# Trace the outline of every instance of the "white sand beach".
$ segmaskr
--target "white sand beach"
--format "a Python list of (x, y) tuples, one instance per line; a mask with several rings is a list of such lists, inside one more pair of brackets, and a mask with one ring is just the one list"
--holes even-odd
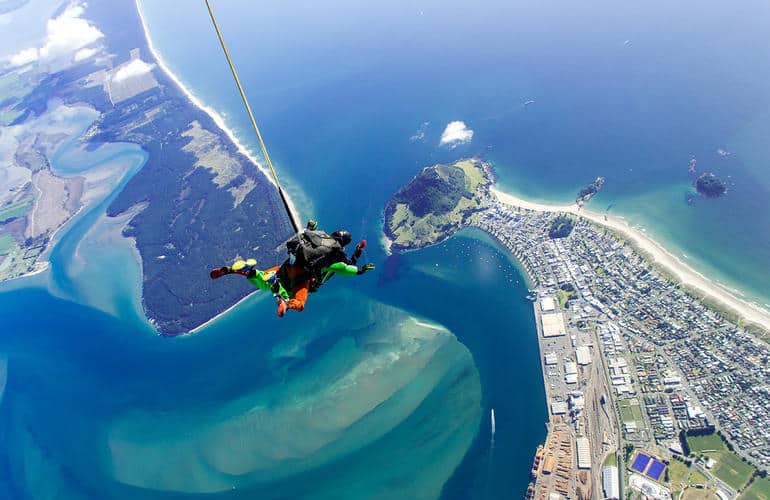
[[(214, 109), (206, 105), (190, 91), (176, 75), (171, 70), (154, 44), (150, 34), (142, 8), (142, 0), (135, 0), (137, 11), (141, 20), (143, 30), (149, 50), (159, 66), (166, 75), (172, 80), (191, 102), (194, 105), (210, 116), (218, 127), (222, 130), (237, 148), (239, 152), (253, 162), (271, 183), (275, 184), (273, 177), (261, 162), (241, 143), (232, 130), (227, 126), (223, 117)], [(293, 213), (300, 214), (296, 207), (285, 188), (284, 192), (287, 202)], [(236, 92), (235, 86), (231, 91)]]
[[(206, 105), (188, 89), (178, 77), (171, 70), (154, 44), (143, 13), (141, 0), (136, 0), (136, 6), (140, 19), (149, 50), (159, 66), (178, 87), (190, 101), (194, 105), (209, 115), (217, 125), (237, 147), (238, 151), (256, 165), (269, 181), (276, 184), (271, 174), (245, 146), (241, 143), (232, 130), (227, 126), (223, 117), (214, 109)], [(228, 308), (190, 331), (189, 334), (196, 333), (210, 325), (236, 308), (255, 294), (250, 293)], [(285, 188), (286, 200), (292, 212), (296, 214), (301, 214)]]
[(622, 234), (645, 252), (652, 256), (655, 262), (668, 271), (685, 285), (690, 287), (734, 310), (746, 320), (770, 329), (770, 311), (737, 297), (722, 285), (696, 271), (640, 230), (633, 227), (624, 219), (617, 216), (599, 214), (579, 207), (575, 204), (569, 205), (552, 205), (530, 202), (493, 188), (491, 190), (499, 200), (506, 204), (530, 210), (553, 212), (566, 212), (581, 216), (595, 223), (612, 229)]

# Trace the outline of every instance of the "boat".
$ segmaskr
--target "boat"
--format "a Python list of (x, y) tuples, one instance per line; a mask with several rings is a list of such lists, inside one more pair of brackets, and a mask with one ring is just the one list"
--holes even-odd
[(531, 479), (536, 479), (538, 470), (539, 470), (541, 460), (544, 454), (544, 450), (543, 445), (539, 445), (536, 451), (531, 469), (530, 476)]
[(528, 500), (533, 499), (535, 495), (535, 484), (533, 483), (529, 483), (527, 490), (525, 494), (525, 499)]
[(494, 436), (496, 431), (496, 427), (495, 414), (493, 407), (491, 410), (491, 434), (493, 438)]

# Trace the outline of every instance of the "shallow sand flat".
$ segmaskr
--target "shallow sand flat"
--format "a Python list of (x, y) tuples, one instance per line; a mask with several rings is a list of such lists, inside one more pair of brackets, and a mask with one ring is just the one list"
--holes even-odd
[(38, 195), (36, 202), (29, 216), (29, 222), (26, 232), (26, 236), (34, 238), (52, 231), (59, 227), (65, 222), (78, 210), (83, 189), (83, 178), (71, 178), (65, 179), (52, 175), (49, 170), (41, 170), (33, 175), (32, 181)]
[[(415, 493), (409, 498), (434, 497), (461, 459), (476, 432), (480, 411), (480, 383), (469, 353), (446, 328), (420, 321), (400, 310), (374, 303), (360, 325), (346, 329), (340, 324), (323, 324), (316, 330), (315, 337), (333, 336), (337, 339), (322, 355), (315, 355), (283, 383), (265, 387), (219, 409), (187, 410), (162, 415), (141, 411), (124, 415), (108, 427), (109, 467), (117, 481), (140, 487), (172, 491), (211, 492), (259, 487), (315, 472), (366, 450), (367, 461), (356, 464), (369, 484), (392, 481), (395, 476), (415, 484), (401, 486)], [(414, 460), (439, 452), (442, 460), (433, 460), (436, 473), (415, 479), (414, 471), (390, 467), (372, 467), (379, 457), (390, 456), (399, 448), (413, 448)], [(434, 395), (438, 419), (449, 419), (449, 424), (408, 432), (398, 438), (379, 439), (398, 430)], [(276, 346), (270, 355), (281, 358), (291, 355), (304, 358), (305, 346), (317, 339), (305, 332)], [(342, 482), (355, 479), (346, 473), (343, 477), (319, 482), (319, 487), (333, 489)], [(416, 435), (426, 437), (423, 444), (412, 443)], [(407, 426), (427, 425), (425, 417)], [(459, 391), (463, 394), (447, 398), (446, 391)]]
[(667, 250), (649, 236), (631, 226), (626, 220), (616, 216), (605, 216), (583, 208), (579, 209), (576, 205), (552, 205), (530, 202), (493, 188), (492, 192), (504, 203), (525, 209), (550, 212), (566, 212), (582, 216), (595, 223), (612, 229), (622, 234), (652, 256), (654, 261), (669, 271), (684, 284), (689, 286), (733, 309), (747, 320), (761, 325), (770, 329), (770, 311), (745, 301), (737, 297), (718, 283), (697, 272)]
[[(132, 303), (133, 314), (143, 318), (144, 314), (141, 304), (142, 282), (141, 259), (133, 238), (123, 237), (122, 232), (127, 224), (143, 207), (139, 206), (116, 217), (101, 216), (80, 240), (71, 259), (64, 264), (69, 280), (77, 289), (78, 302), (95, 308), (117, 317), (124, 311), (119, 310), (125, 303)], [(94, 280), (93, 276), (99, 276), (99, 280)]]

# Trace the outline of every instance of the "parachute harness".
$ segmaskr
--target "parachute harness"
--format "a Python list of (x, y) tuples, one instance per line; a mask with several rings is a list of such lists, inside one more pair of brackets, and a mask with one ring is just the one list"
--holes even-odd
[(234, 65), (226, 45), (221, 31), (216, 19), (209, 0), (205, 0), (206, 5), (219, 40), (237, 87), (250, 120), (257, 137), (263, 155), (270, 170), (287, 213), (295, 233), (300, 233), (300, 226), (298, 222), (298, 218), (291, 208), (274, 167), (248, 101)]

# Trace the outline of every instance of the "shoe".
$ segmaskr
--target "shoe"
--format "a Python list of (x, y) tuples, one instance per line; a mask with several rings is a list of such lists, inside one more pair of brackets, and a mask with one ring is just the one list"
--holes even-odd
[(248, 277), (254, 269), (256, 265), (256, 260), (252, 258), (245, 260), (238, 260), (234, 262), (231, 268), (233, 273), (234, 272)]
[(223, 276), (232, 272), (230, 268), (228, 266), (224, 266), (222, 267), (213, 269), (210, 273), (211, 280), (212, 279), (217, 279)]
[(282, 300), (283, 299), (278, 299), (277, 306), (277, 314), (279, 317), (283, 317), (288, 309), (288, 305), (287, 305), (286, 301)]
[(291, 299), (288, 304), (288, 308), (294, 310), (298, 312), (302, 312), (304, 308), (304, 304), (300, 303), (299, 301), (295, 299)]

